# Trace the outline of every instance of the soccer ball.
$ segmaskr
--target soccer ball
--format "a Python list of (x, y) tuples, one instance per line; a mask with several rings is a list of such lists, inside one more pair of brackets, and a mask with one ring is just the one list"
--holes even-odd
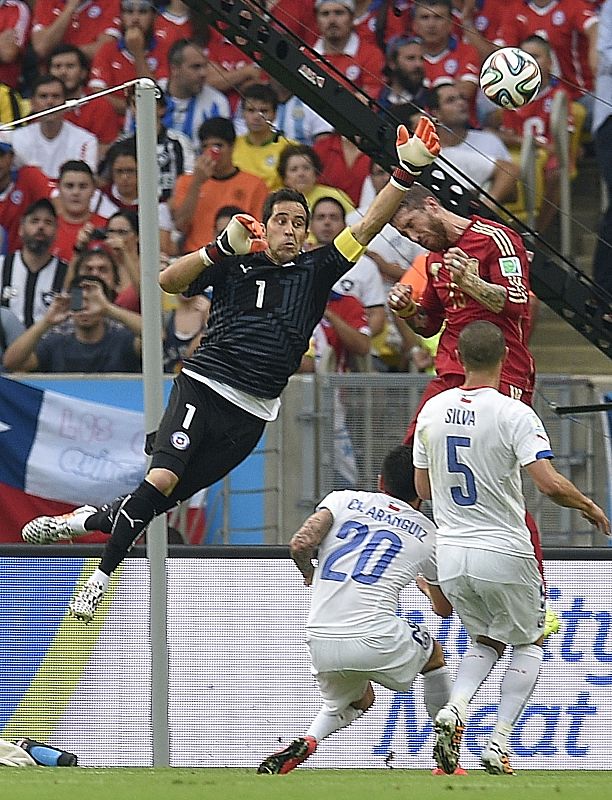
[(508, 109), (516, 109), (525, 105), (533, 100), (540, 89), (542, 78), (540, 69), (534, 57), (520, 49), (516, 47), (508, 47), (495, 50), (483, 63), (480, 75), (480, 86), (485, 96), (498, 106)]

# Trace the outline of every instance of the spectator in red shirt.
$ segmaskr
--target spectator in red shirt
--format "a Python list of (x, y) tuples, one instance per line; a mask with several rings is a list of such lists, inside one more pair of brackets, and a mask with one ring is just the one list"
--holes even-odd
[[(121, 131), (121, 118), (116, 112), (107, 97), (95, 98), (64, 113), (64, 119), (94, 134), (98, 140), (98, 157), (102, 159), (108, 147), (117, 139)], [(86, 96), (85, 88), (89, 74), (90, 64), (83, 51), (74, 45), (62, 44), (53, 50), (48, 60), (48, 70), (49, 74), (60, 79), (64, 84), (66, 91), (66, 99), (79, 99)]]
[(593, 91), (593, 71), (597, 61), (597, 43), (598, 19), (591, 3), (580, 0), (515, 0), (505, 8), (495, 42), (502, 45), (515, 46), (534, 33), (548, 40), (554, 52), (553, 73), (561, 79), (571, 99), (580, 99), (588, 107), (590, 96), (584, 96), (584, 91)]
[(451, 0), (417, 0), (414, 9), (413, 32), (423, 40), (426, 78), (432, 88), (451, 81), (456, 82), (461, 93), (472, 103), (477, 91), (481, 59), (475, 48), (452, 35), (453, 22), (451, 12), (452, 8)]
[(378, 0), (356, 0), (354, 29), (362, 41), (379, 49), (384, 52), (385, 46), (394, 38), (406, 34), (409, 27), (409, 10), (412, 0), (396, 0), (392, 1)]
[(58, 227), (54, 249), (54, 253), (69, 262), (73, 256), (73, 252), (79, 232), (86, 224), (89, 230), (106, 226), (106, 218), (94, 213), (90, 212), (90, 205), (95, 189), (94, 176), (89, 166), (84, 161), (74, 160), (69, 160), (62, 165), (59, 176), (56, 203), (58, 214)]
[(322, 162), (322, 171), (319, 177), (320, 183), (332, 186), (344, 191), (349, 197), (356, 208), (359, 204), (363, 183), (369, 174), (371, 161), (370, 157), (360, 151), (356, 145), (340, 134), (336, 133), (319, 135), (313, 147)]
[[(100, 48), (93, 59), (89, 87), (93, 92), (124, 83), (139, 77), (146, 77), (156, 80), (168, 77), (168, 48), (166, 42), (157, 37), (154, 32), (155, 8), (148, 0), (122, 0), (120, 16), (122, 34), (120, 39), (107, 42)], [(109, 97), (118, 112), (124, 114), (126, 106), (124, 95), (114, 94)]]
[(39, 59), (46, 60), (53, 49), (62, 43), (75, 45), (83, 50), (88, 59), (92, 59), (103, 44), (119, 37), (119, 0), (35, 0), (32, 30), (32, 46)]
[(26, 209), (37, 200), (49, 197), (52, 189), (49, 180), (39, 168), (30, 166), (15, 167), (13, 147), (9, 140), (10, 134), (1, 134), (0, 145), (0, 225), (6, 230), (8, 238), (8, 251), (15, 251), (21, 246), (20, 223)]
[(0, 6), (0, 81), (14, 89), (18, 88), (21, 72), (21, 67), (24, 53), (29, 40), (31, 13), (27, 3), (22, 0), (5, 0)]
[(380, 49), (361, 40), (359, 36), (354, 30), (355, 0), (316, 0), (315, 4), (317, 24), (321, 35), (314, 45), (314, 50), (334, 66), (346, 79), (347, 84), (353, 89), (357, 87), (373, 98), (377, 97), (383, 85), (382, 73), (384, 65), (384, 56)]

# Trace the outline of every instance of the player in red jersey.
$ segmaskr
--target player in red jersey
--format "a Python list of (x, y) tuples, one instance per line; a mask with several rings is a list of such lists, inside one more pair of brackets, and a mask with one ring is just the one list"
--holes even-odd
[[(437, 373), (425, 390), (406, 433), (404, 443), (412, 443), (417, 415), (427, 400), (440, 392), (464, 384), (464, 371), (457, 354), (459, 333), (467, 324), (476, 320), (489, 320), (502, 330), (509, 350), (502, 368), (499, 392), (531, 405), (535, 376), (534, 361), (525, 343), (530, 314), (529, 295), (529, 260), (520, 235), (506, 226), (475, 215), (468, 219), (446, 210), (429, 190), (416, 183), (406, 192), (392, 224), (405, 236), (430, 251), (426, 261), (427, 285), (418, 303), (412, 300), (412, 287), (397, 282), (391, 289), (388, 302), (391, 310), (424, 337), (432, 336), (445, 326), (439, 342), (435, 363)], [(527, 512), (526, 523), (530, 530), (535, 553), (542, 572), (542, 550), (535, 520)], [(558, 621), (552, 612), (547, 612), (549, 632), (558, 631)]]

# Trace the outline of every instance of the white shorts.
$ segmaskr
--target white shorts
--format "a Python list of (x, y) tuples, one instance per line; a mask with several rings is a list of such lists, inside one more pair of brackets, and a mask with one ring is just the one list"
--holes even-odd
[(545, 617), (545, 590), (535, 559), (518, 557), (502, 553), (465, 548), (445, 547), (439, 549), (440, 572), (444, 573), (443, 561), (448, 554), (454, 559), (454, 564), (461, 560), (461, 574), (440, 580), (440, 587), (455, 609), (470, 637), (474, 640), (481, 635), (509, 645), (533, 644), (543, 633)]
[(375, 635), (355, 639), (347, 638), (311, 638), (308, 642), (312, 663), (312, 672), (316, 679), (325, 705), (332, 714), (342, 711), (365, 694), (369, 680), (395, 691), (408, 691), (417, 675), (429, 660), (433, 649), (433, 640), (425, 625), (410, 623), (398, 618), (395, 634)]

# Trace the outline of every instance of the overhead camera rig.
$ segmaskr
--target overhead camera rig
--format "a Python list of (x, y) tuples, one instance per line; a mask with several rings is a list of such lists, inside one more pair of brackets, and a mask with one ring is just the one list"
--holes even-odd
[[(347, 79), (310, 48), (305, 45), (261, 6), (241, 0), (184, 0), (190, 7), (283, 85), (293, 92), (388, 172), (397, 164), (395, 145), (397, 120), (393, 113), (382, 109), (376, 101), (350, 85)], [(593, 283), (589, 277), (550, 248), (545, 241), (517, 219), (516, 226), (524, 236), (527, 248), (534, 253), (530, 274), (531, 288), (538, 297), (602, 352), (612, 359), (612, 297)], [(444, 169), (444, 158), (439, 158), (435, 165), (425, 170), (419, 180), (433, 192), (447, 208), (465, 216), (475, 213), (502, 221), (473, 194), (462, 187)], [(477, 191), (479, 187), (466, 175), (467, 180)]]

